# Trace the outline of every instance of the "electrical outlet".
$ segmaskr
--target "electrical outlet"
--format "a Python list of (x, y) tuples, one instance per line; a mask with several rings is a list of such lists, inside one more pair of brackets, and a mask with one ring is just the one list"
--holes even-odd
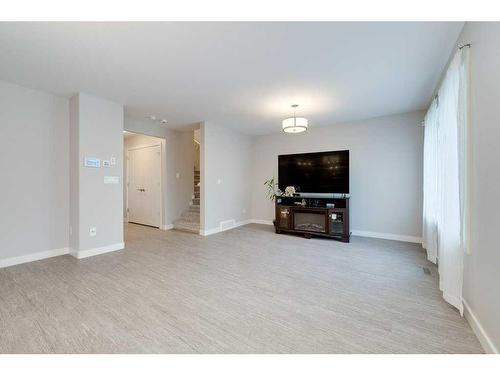
[(89, 236), (96, 236), (96, 227), (91, 227), (89, 230)]

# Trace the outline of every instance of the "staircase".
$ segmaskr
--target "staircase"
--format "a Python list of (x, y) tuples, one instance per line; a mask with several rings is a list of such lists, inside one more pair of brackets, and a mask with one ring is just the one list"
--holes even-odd
[(192, 203), (188, 211), (182, 214), (181, 218), (175, 221), (174, 222), (174, 229), (198, 234), (200, 227), (200, 171), (194, 170), (194, 194), (192, 199)]

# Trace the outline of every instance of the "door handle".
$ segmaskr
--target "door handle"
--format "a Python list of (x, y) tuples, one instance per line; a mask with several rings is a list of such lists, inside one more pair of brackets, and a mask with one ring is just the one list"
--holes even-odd
[(143, 188), (138, 188), (140, 189), (136, 189), (136, 190), (141, 192), (145, 192), (145, 189)]

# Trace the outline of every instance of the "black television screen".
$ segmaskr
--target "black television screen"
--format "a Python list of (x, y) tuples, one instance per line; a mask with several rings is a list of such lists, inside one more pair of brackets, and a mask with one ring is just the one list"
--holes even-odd
[(294, 186), (297, 192), (310, 193), (332, 193), (349, 194), (349, 150), (343, 150), (341, 151), (335, 151), (311, 153), (284, 155), (278, 155), (278, 162), (279, 166), (278, 175), (278, 183), (280, 190), (284, 191), (287, 186)]

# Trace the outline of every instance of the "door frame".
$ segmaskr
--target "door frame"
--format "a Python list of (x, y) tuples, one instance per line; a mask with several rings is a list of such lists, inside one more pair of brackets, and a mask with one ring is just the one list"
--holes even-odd
[(125, 187), (126, 195), (126, 205), (125, 209), (126, 215), (126, 222), (129, 222), (129, 184), (130, 168), (129, 164), (130, 156), (130, 151), (147, 148), (155, 147), (159, 147), (160, 157), (160, 166), (159, 164), (160, 172), (160, 190), (159, 188), (160, 200), (159, 198), (160, 208), (159, 229), (164, 229), (164, 220), (163, 218), (165, 210), (164, 209), (164, 185), (163, 181), (164, 177), (164, 162), (163, 158), (164, 154), (163, 140), (159, 140), (159, 142), (147, 145), (127, 148), (126, 153), (126, 183)]

